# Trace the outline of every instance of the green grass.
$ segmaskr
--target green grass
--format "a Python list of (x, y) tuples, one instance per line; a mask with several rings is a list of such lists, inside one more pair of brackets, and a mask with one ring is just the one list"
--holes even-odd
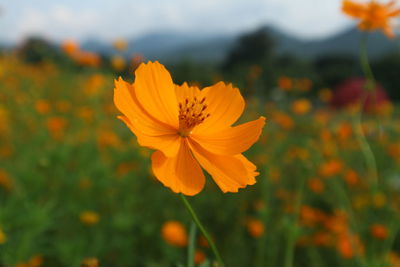
[[(63, 67), (48, 64), (29, 66), (7, 57), (0, 60), (5, 67), (0, 74), (0, 177), (0, 229), (7, 237), (0, 246), (0, 265), (13, 266), (19, 263), (28, 263), (33, 256), (42, 256), (44, 266), (78, 266), (85, 258), (96, 257), (102, 266), (175, 266), (186, 263), (186, 248), (171, 247), (161, 236), (160, 228), (167, 220), (179, 220), (189, 229), (191, 218), (176, 194), (161, 185), (152, 174), (150, 159), (151, 151), (138, 145), (134, 136), (124, 124), (116, 118), (118, 114), (113, 104), (113, 84), (114, 74), (94, 69)], [(346, 123), (351, 125), (354, 115), (344, 111), (335, 112), (322, 105), (303, 115), (293, 114), (290, 109), (291, 98), (285, 97), (279, 103), (269, 104), (248, 100), (246, 119), (253, 119), (261, 115), (268, 117), (262, 138), (246, 154), (258, 167), (260, 173), (256, 184), (236, 193), (223, 194), (209, 177), (204, 191), (189, 200), (216, 242), (227, 266), (283, 266), (284, 262), (294, 266), (388, 266), (389, 253), (400, 253), (397, 235), (399, 217), (400, 183), (399, 144), (400, 129), (399, 110), (384, 116), (366, 115), (363, 121), (368, 129), (366, 135), (376, 158), (379, 174), (379, 185), (371, 186), (366, 178), (367, 170), (364, 157), (352, 131), (348, 137), (339, 137), (338, 130)], [(246, 223), (250, 218), (260, 220), (264, 226), (264, 235), (257, 237), (250, 236)], [(332, 159), (341, 162), (340, 170), (324, 176), (320, 171), (323, 165)], [(84, 211), (94, 211), (99, 217), (98, 222), (91, 225), (84, 224), (79, 218)], [(373, 238), (370, 229), (373, 224), (383, 225), (389, 233), (385, 239)], [(275, 118), (278, 111), (287, 114), (294, 123), (292, 128), (284, 129)], [(347, 240), (353, 253), (347, 259), (338, 248)], [(344, 178), (350, 169), (357, 174), (358, 182), (352, 186)], [(314, 192), (309, 186), (316, 178), (323, 186), (322, 192)], [(214, 258), (209, 248), (199, 247), (211, 262)], [(318, 235), (327, 237), (325, 243), (316, 241)]]

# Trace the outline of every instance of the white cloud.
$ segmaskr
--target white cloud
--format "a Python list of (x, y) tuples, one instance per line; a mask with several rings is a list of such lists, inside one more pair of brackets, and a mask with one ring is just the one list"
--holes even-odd
[(305, 37), (315, 37), (328, 35), (348, 25), (348, 21), (343, 13), (341, 13), (341, 0), (296, 0), (275, 0), (275, 2), (280, 3), (285, 11), (285, 16), (278, 20), (279, 25), (294, 34)]
[(10, 39), (19, 40), (30, 35), (39, 34), (52, 39), (61, 40), (69, 37), (78, 39), (83, 38), (88, 34), (98, 31), (97, 26), (99, 19), (99, 15), (92, 11), (86, 10), (81, 10), (77, 12), (68, 7), (60, 5), (56, 5), (46, 10), (30, 7), (24, 10), (21, 14), (18, 20), (9, 35)]
[(271, 23), (293, 34), (307, 38), (328, 35), (344, 27), (349, 21), (340, 11), (341, 0), (198, 0), (149, 0), (145, 1), (133, 0), (118, 0), (113, 1), (99, 0), (71, 0), (56, 3), (50, 0), (14, 0), (6, 3), (6, 7), (13, 13), (5, 18), (8, 30), (3, 34), (6, 38), (16, 40), (33, 33), (38, 33), (57, 40), (68, 38), (81, 39), (90, 36), (95, 36), (105, 39), (136, 36), (149, 31), (170, 30), (235, 33), (250, 29), (267, 23)]

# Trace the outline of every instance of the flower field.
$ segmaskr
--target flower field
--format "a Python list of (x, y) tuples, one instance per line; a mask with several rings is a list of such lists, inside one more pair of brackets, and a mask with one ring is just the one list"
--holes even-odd
[[(177, 195), (158, 181), (152, 171), (150, 158), (153, 151), (138, 145), (135, 135), (117, 118), (118, 112), (113, 101), (115, 72), (103, 68), (60, 65), (49, 62), (31, 65), (11, 55), (2, 55), (0, 64), (0, 266), (186, 266), (188, 246), (192, 253), (197, 266), (213, 266), (215, 259), (209, 245), (199, 231), (193, 236), (190, 216)], [(374, 113), (363, 113), (360, 125), (360, 108), (354, 105), (337, 111), (326, 103), (330, 91), (322, 90), (318, 97), (307, 98), (301, 93), (289, 95), (287, 88), (292, 86), (284, 76), (276, 85), (274, 90), (285, 95), (278, 100), (265, 101), (252, 97), (246, 98), (246, 110), (239, 122), (257, 119), (260, 115), (266, 117), (266, 123), (259, 141), (244, 153), (257, 167), (256, 183), (234, 193), (223, 193), (208, 175), (202, 192), (188, 199), (219, 249), (226, 266), (400, 266), (399, 216), (400, 212), (400, 110), (395, 104), (382, 106)], [(372, 153), (366, 154), (364, 138)], [(371, 168), (371, 154), (377, 168)], [(132, 73), (125, 79), (133, 81)]]

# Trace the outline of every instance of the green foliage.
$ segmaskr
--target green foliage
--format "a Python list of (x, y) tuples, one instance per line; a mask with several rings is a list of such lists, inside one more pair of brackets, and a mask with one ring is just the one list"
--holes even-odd
[(59, 61), (63, 59), (65, 60), (65, 57), (62, 56), (55, 45), (48, 41), (39, 37), (30, 37), (23, 42), (19, 47), (17, 51), (20, 58), (29, 63), (38, 63), (47, 61), (51, 60), (52, 61)]
[(231, 49), (222, 65), (222, 70), (230, 70), (234, 68), (244, 64), (248, 65), (255, 64), (259, 64), (263, 62), (271, 56), (273, 49), (274, 45), (272, 39), (265, 30), (261, 29), (256, 31), (240, 36), (238, 40), (235, 44)]
[(400, 76), (398, 70), (400, 67), (400, 53), (396, 52), (398, 53), (389, 54), (374, 62), (372, 66), (374, 72), (376, 77), (377, 81), (382, 84), (384, 88), (388, 91), (390, 98), (396, 101), (400, 101)]
[[(0, 58), (0, 65), (8, 67), (0, 75), (0, 230), (6, 237), (0, 245), (0, 265), (13, 266), (19, 263), (28, 264), (35, 255), (43, 258), (43, 266), (79, 266), (84, 259), (94, 257), (104, 266), (180, 266), (187, 262), (186, 249), (171, 246), (162, 238), (161, 227), (167, 220), (179, 220), (188, 230), (190, 223), (190, 217), (178, 197), (154, 178), (150, 169), (150, 151), (138, 146), (136, 139), (125, 125), (116, 118), (118, 114), (113, 105), (113, 75), (110, 71), (86, 68), (75, 69), (68, 65), (58, 66), (47, 62), (34, 66), (25, 64), (13, 58)], [(399, 187), (399, 164), (398, 160), (399, 112), (382, 116), (369, 115), (364, 119), (367, 136), (376, 157), (380, 175), (380, 185), (371, 188), (366, 180), (366, 168), (351, 126), (353, 114), (345, 112), (334, 112), (322, 106), (304, 114), (296, 114), (291, 110), (292, 99), (284, 95), (277, 103), (248, 99), (245, 120), (265, 115), (268, 121), (261, 139), (246, 155), (257, 165), (260, 173), (255, 184), (234, 194), (223, 194), (209, 178), (203, 193), (188, 199), (216, 241), (227, 266), (282, 266), (292, 246), (294, 266), (370, 266), (388, 266), (388, 252), (398, 253)], [(191, 79), (199, 81), (205, 86), (210, 85), (216, 73), (212, 67), (191, 65), (186, 63), (171, 68), (176, 82)], [(358, 251), (358, 243), (350, 247), (354, 254), (347, 259), (338, 248), (342, 237), (349, 237), (362, 243), (364, 252)], [(382, 240), (371, 235), (370, 227), (374, 224), (383, 225), (388, 232), (388, 237)], [(257, 236), (250, 234), (248, 223), (249, 219), (260, 220), (265, 232)], [(206, 255), (206, 261), (200, 266), (211, 266), (214, 259), (209, 248), (197, 245)], [(340, 161), (339, 171), (320, 171), (331, 160)], [(274, 69), (261, 65), (263, 73), (259, 81), (267, 81)], [(329, 237), (327, 243), (317, 243), (316, 236), (323, 233)], [(247, 84), (246, 75), (238, 73), (237, 84)], [(260, 92), (271, 90), (261, 82), (254, 85)], [(354, 171), (357, 181), (349, 183), (348, 170)], [(323, 186), (322, 191), (316, 190), (312, 185), (316, 178)], [(281, 58), (282, 65), (293, 66), (293, 59)], [(308, 69), (297, 72), (300, 77), (307, 74)], [(288, 121), (293, 124), (283, 123), (282, 112)], [(296, 66), (303, 66), (304, 62), (296, 62)]]
[(320, 80), (321, 86), (329, 87), (333, 87), (344, 81), (349, 78), (356, 76), (358, 67), (358, 62), (352, 57), (348, 55), (328, 55), (317, 58), (314, 62), (314, 68)]

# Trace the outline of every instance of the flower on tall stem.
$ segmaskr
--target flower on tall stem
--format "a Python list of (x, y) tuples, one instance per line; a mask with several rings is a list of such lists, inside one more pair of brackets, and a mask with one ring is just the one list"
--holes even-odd
[(343, 0), (342, 5), (342, 11), (346, 14), (352, 17), (357, 18), (360, 20), (358, 28), (363, 31), (369, 31), (382, 30), (387, 37), (392, 38), (395, 36), (391, 23), (390, 19), (400, 15), (400, 8), (396, 8), (395, 5), (396, 1), (391, 1), (387, 3), (380, 3), (375, 0), (371, 0), (370, 2), (366, 3), (362, 3), (354, 2), (350, 0)]
[(256, 182), (255, 178), (258, 174), (255, 165), (241, 154), (258, 140), (265, 122), (265, 117), (236, 126), (232, 126), (243, 112), (245, 103), (238, 89), (221, 82), (201, 90), (185, 83), (181, 85), (174, 84), (170, 75), (163, 65), (157, 62), (150, 62), (146, 64), (141, 64), (135, 72), (135, 80), (133, 84), (126, 82), (121, 78), (115, 81), (114, 100), (115, 105), (124, 116), (119, 116), (136, 136), (140, 145), (156, 150), (152, 156), (152, 167), (155, 175), (159, 181), (176, 193), (182, 193), (186, 195), (196, 195), (204, 188), (205, 179), (201, 166), (209, 173), (223, 192), (237, 192), (239, 188), (243, 188)]

